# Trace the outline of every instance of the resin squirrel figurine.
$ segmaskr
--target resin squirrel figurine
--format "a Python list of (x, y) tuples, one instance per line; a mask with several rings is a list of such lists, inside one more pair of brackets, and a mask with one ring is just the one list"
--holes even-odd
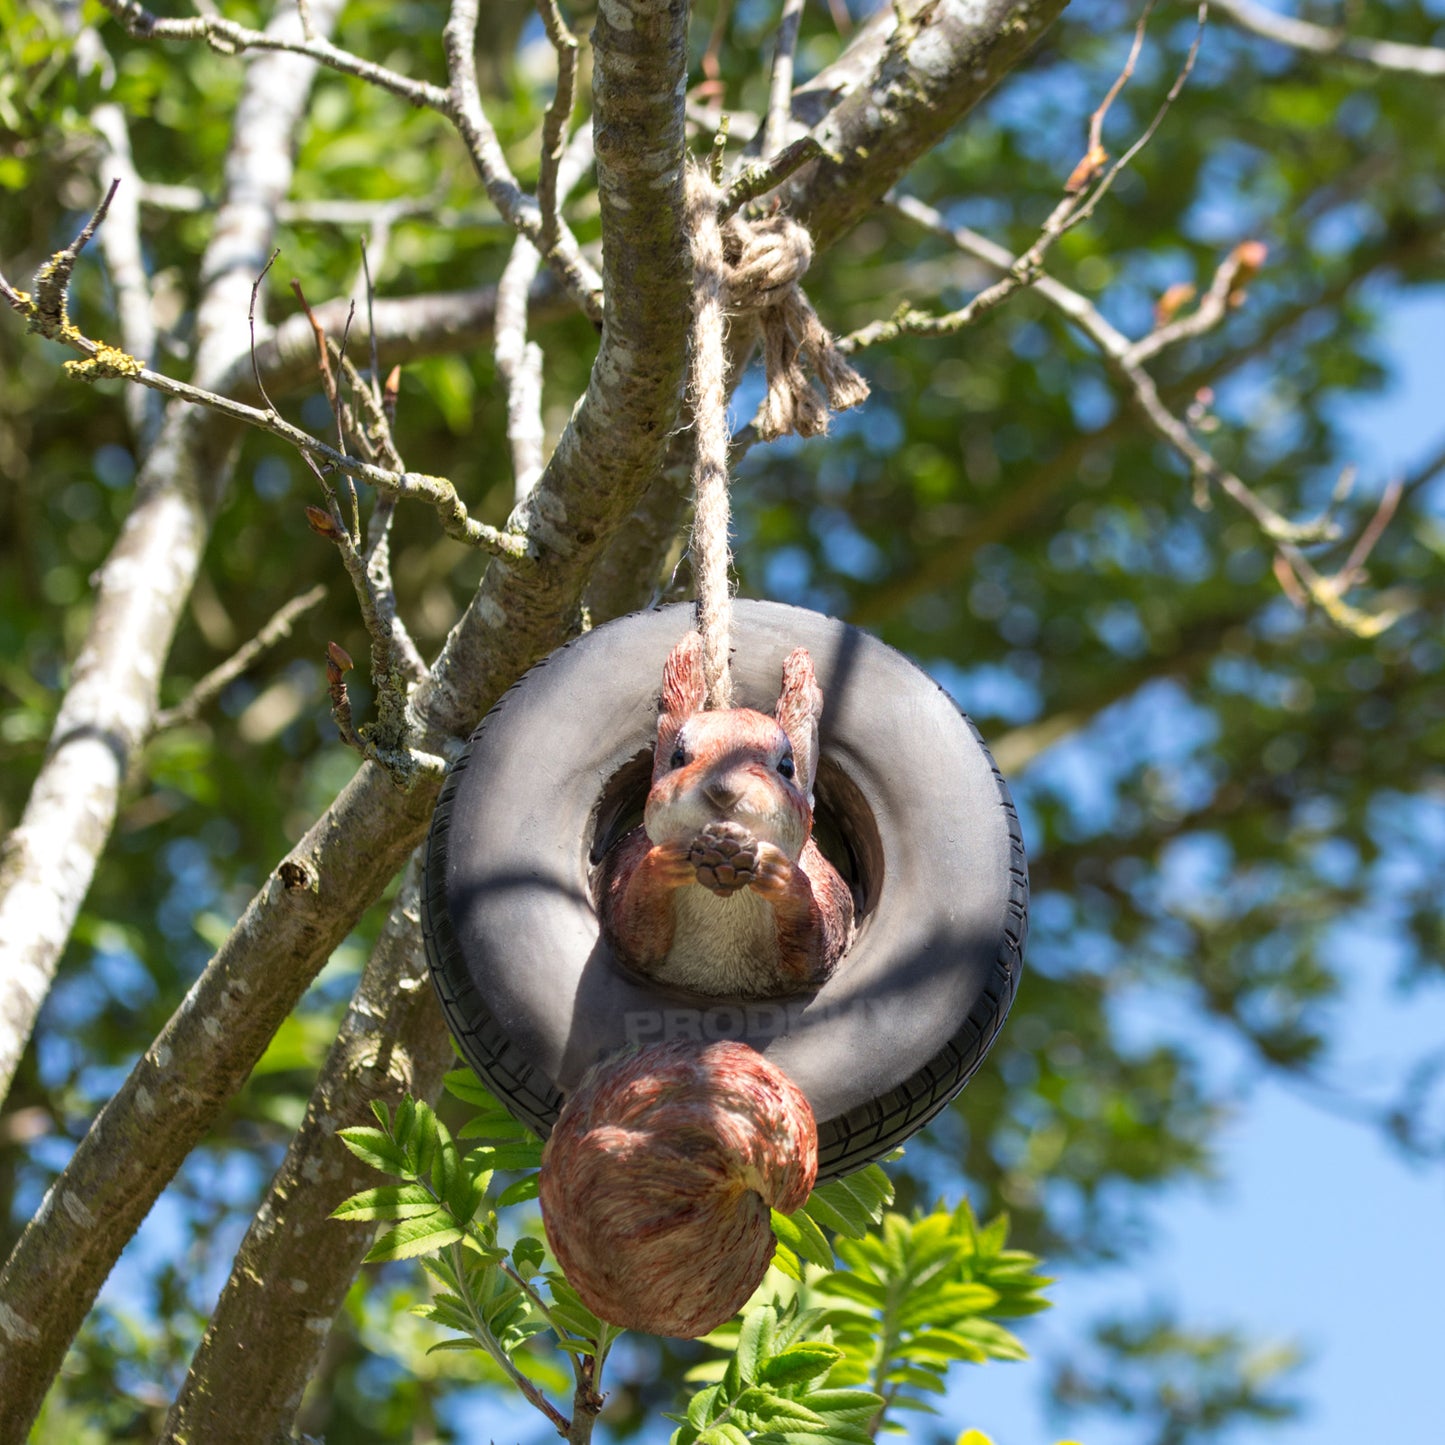
[(641, 826), (619, 840), (601, 865), (600, 914), (603, 934), (623, 964), (658, 983), (710, 995), (754, 998), (786, 995), (815, 988), (828, 978), (852, 939), (854, 908), (850, 890), (812, 840), (812, 796), (818, 761), (818, 726), (823, 700), (808, 652), (798, 648), (786, 659), (775, 718), (747, 708), (706, 711), (700, 636), (691, 632), (674, 648), (665, 665), (651, 785)]

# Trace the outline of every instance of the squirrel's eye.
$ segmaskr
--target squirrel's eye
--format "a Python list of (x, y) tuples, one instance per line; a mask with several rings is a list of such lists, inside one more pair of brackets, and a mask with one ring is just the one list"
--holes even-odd
[(682, 767), (686, 761), (685, 755), (682, 747), (677, 747), (671, 755), (670, 766), (673, 770)]
[(778, 761), (777, 770), (785, 779), (792, 779), (795, 774), (795, 764), (792, 754), (786, 754)]

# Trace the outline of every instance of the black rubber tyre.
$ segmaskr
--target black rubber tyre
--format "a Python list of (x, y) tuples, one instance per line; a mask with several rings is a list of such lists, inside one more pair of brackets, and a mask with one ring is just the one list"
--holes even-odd
[(813, 995), (782, 1001), (733, 1002), (649, 987), (621, 971), (600, 937), (590, 888), (605, 847), (639, 820), (648, 782), (663, 661), (694, 619), (687, 605), (634, 614), (586, 633), (527, 672), (484, 719), (444, 786), (427, 841), (422, 921), (434, 979), (451, 1029), (466, 1059), (518, 1116), (545, 1138), (568, 1091), (594, 1062), (625, 1046), (688, 1037), (741, 1039), (782, 1068), (809, 1098), (820, 1129), (819, 1181), (843, 1175), (885, 1154), (927, 1122), (961, 1089), (998, 1033), (1017, 986), (1027, 927), (1027, 873), (1021, 835), (1009, 792), (977, 732), (943, 691), (905, 657), (863, 632), (813, 612), (771, 603), (738, 601), (733, 622), (735, 700), (771, 713), (787, 652), (807, 646), (825, 694), (814, 835), (855, 891), (858, 936), (831, 979)]

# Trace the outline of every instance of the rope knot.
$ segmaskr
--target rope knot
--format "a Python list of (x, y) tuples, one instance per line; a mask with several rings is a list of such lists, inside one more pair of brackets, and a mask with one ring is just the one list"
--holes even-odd
[[(761, 334), (768, 391), (754, 424), (765, 441), (791, 433), (811, 437), (826, 432), (831, 413), (857, 406), (869, 396), (867, 382), (842, 356), (799, 285), (813, 258), (813, 243), (805, 227), (781, 213), (752, 221), (736, 213), (721, 228), (727, 309), (733, 316), (749, 315)], [(808, 381), (807, 370), (811, 370), (823, 387), (823, 396)]]

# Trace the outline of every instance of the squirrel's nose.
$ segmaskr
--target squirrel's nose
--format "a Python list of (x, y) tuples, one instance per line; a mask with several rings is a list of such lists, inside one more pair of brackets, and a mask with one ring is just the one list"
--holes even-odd
[(704, 795), (711, 804), (721, 810), (731, 809), (739, 800), (742, 793), (726, 779), (714, 779), (703, 786)]

